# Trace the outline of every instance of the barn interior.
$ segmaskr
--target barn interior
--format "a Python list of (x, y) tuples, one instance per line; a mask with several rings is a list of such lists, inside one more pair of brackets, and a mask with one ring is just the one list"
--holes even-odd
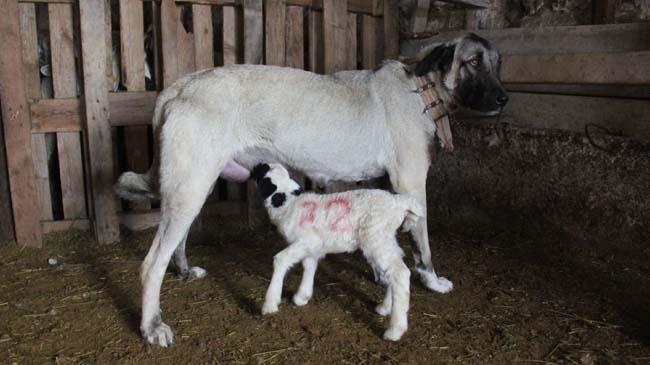
[[(0, 152), (0, 352), (7, 363), (247, 363), (260, 364), (323, 363), (431, 363), (650, 364), (650, 0), (258, 0), (9, 0), (0, 2), (0, 39), (6, 48), (0, 54), (0, 105), (2, 109)], [(451, 120), (455, 150), (448, 154), (433, 140), (427, 188), (428, 224), (435, 271), (454, 281), (454, 290), (446, 294), (430, 292), (412, 275), (409, 329), (403, 340), (391, 344), (380, 337), (388, 322), (372, 310), (384, 293), (361, 254), (328, 256), (318, 269), (313, 301), (301, 308), (289, 301), (301, 280), (296, 270), (287, 277), (281, 312), (269, 317), (259, 313), (273, 269), (273, 256), (286, 245), (268, 222), (252, 185), (219, 181), (189, 233), (188, 258), (209, 272), (203, 280), (183, 280), (170, 271), (165, 277), (161, 297), (165, 320), (173, 327), (178, 342), (166, 349), (145, 344), (140, 335), (140, 265), (155, 234), (160, 215), (158, 203), (131, 203), (117, 199), (111, 188), (121, 171), (147, 171), (156, 149), (150, 120), (157, 94), (181, 76), (200, 69), (237, 63), (267, 64), (306, 69), (321, 74), (378, 67), (383, 59), (397, 59), (411, 65), (428, 45), (450, 41), (470, 31), (486, 39), (502, 53), (501, 78), (511, 100), (497, 116), (459, 110)], [(373, 188), (386, 182), (338, 183), (335, 189)], [(398, 235), (408, 266), (412, 266), (410, 236)], [(321, 190), (297, 171), (294, 176), (309, 190)]]

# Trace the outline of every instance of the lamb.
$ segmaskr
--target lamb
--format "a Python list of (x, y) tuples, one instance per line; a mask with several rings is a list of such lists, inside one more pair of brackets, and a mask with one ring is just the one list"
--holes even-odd
[(410, 272), (403, 260), (403, 253), (395, 237), (396, 230), (403, 224), (413, 226), (425, 213), (424, 207), (415, 199), (407, 195), (398, 195), (382, 190), (359, 190), (330, 194), (303, 193), (299, 185), (291, 179), (287, 170), (279, 164), (259, 164), (253, 170), (251, 176), (256, 180), (259, 193), (263, 199), (270, 218), (290, 245), (274, 257), (274, 271), (262, 309), (262, 314), (277, 313), (280, 302), (284, 277), (293, 264), (302, 262), (303, 274), (299, 289), (292, 299), (296, 306), (305, 305), (312, 296), (314, 277), (319, 260), (329, 253), (353, 252), (360, 249), (375, 272), (375, 276), (387, 289), (383, 302), (376, 307), (376, 312), (383, 316), (390, 314), (390, 324), (383, 336), (386, 340), (398, 341), (406, 331), (410, 289)]

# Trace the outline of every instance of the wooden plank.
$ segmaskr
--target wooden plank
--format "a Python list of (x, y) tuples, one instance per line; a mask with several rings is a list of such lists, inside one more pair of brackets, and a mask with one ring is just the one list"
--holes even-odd
[(348, 21), (347, 14), (347, 0), (323, 0), (323, 21), (324, 43), (324, 67), (326, 75), (345, 69), (347, 60), (346, 51), (344, 45), (347, 38), (347, 25)]
[(378, 23), (377, 18), (367, 15), (362, 15), (361, 24), (362, 34), (361, 38), (362, 44), (361, 43), (362, 51), (362, 67), (365, 69), (374, 69), (379, 63), (381, 59), (380, 51), (378, 45), (379, 41), (378, 32)]
[(557, 129), (584, 132), (585, 125), (592, 123), (605, 127), (615, 132), (620, 132), (623, 136), (646, 141), (650, 141), (650, 100), (640, 100), (594, 97), (536, 94), (511, 92), (510, 101), (500, 117), (480, 118), (462, 117), (469, 122), (480, 123), (493, 122), (506, 123), (521, 127), (540, 129)]
[(309, 10), (308, 21), (309, 36), (308, 43), (308, 56), (309, 70), (316, 73), (323, 74), (324, 72), (324, 59), (323, 55), (324, 49), (323, 24), (323, 14), (321, 11)]
[(112, 22), (110, 5), (112, 0), (104, 0), (105, 8), (106, 9), (104, 23), (107, 31), (105, 33), (105, 43), (107, 51), (106, 54), (106, 69), (105, 73), (106, 77), (106, 89), (110, 91), (114, 90), (115, 85), (118, 77), (117, 72), (114, 72), (113, 57)]
[(357, 55), (358, 51), (357, 40), (357, 19), (358, 15), (354, 13), (348, 13), (347, 38), (346, 44), (347, 48), (346, 55), (347, 53), (347, 65), (346, 69), (353, 70), (357, 70)]
[(384, 49), (384, 58), (397, 59), (400, 53), (399, 44), (399, 36), (400, 32), (399, 25), (399, 15), (398, 0), (384, 0), (383, 3), (384, 15), (383, 19)]
[[(477, 30), (475, 33), (489, 40), (503, 55), (522, 54), (571, 53), (611, 52), (626, 52), (641, 51), (650, 49), (650, 22), (642, 23), (569, 26), (530, 28), (512, 28), (493, 30)], [(445, 42), (464, 35), (467, 31), (454, 31), (452, 32), (444, 32), (429, 38), (406, 43), (402, 48), (402, 55), (409, 57), (414, 57), (420, 49), (434, 43)]]
[(212, 8), (208, 5), (193, 5), (192, 7), (194, 36), (195, 62), (195, 70), (214, 68), (213, 36), (212, 15)]
[(73, 4), (77, 2), (79, 0), (18, 0), (19, 3), (39, 3), (58, 4)]
[(262, 0), (243, 0), (244, 32), (244, 63), (253, 64), (261, 64), (263, 57), (263, 44), (264, 40), (263, 23), (263, 5)]
[[(50, 33), (51, 63), (53, 91), (55, 98), (68, 98), (77, 96), (77, 78), (74, 55), (73, 5), (69, 4), (51, 4), (48, 6)], [(82, 154), (80, 134), (76, 132), (62, 132), (57, 135), (57, 146), (64, 217), (67, 219), (87, 217), (86, 208), (82, 161)]]
[[(27, 97), (31, 99), (39, 99), (41, 95), (38, 56), (38, 44), (36, 24), (35, 4), (19, 4), (23, 63)], [(32, 135), (32, 157), (35, 171), (36, 183), (40, 205), (40, 219), (45, 220), (52, 220), (53, 216), (51, 192), (50, 189), (50, 179), (45, 138), (45, 135)]]
[(116, 210), (116, 201), (113, 196), (112, 185), (114, 180), (113, 171), (113, 157), (111, 135), (108, 114), (108, 93), (105, 87), (105, 63), (106, 57), (104, 16), (105, 9), (103, 0), (86, 0), (79, 3), (80, 22), (83, 66), (85, 121), (85, 128), (87, 132), (89, 176), (93, 199), (92, 203), (93, 219), (93, 225), (96, 237), (99, 243), (111, 243), (119, 240), (119, 225)]
[(575, 95), (580, 96), (596, 96), (626, 98), (650, 99), (650, 85), (617, 85), (595, 84), (548, 84), (526, 83), (507, 83), (503, 85), (509, 91), (549, 94)]
[(582, 83), (605, 84), (650, 84), (650, 51), (642, 51), (640, 52), (603, 53), (525, 55), (513, 55), (503, 58), (503, 63), (501, 69), (501, 81), (512, 83)]
[[(223, 61), (224, 65), (236, 64), (241, 63), (240, 53), (241, 55), (241, 21), (239, 17), (238, 9), (233, 6), (223, 6)], [(226, 197), (227, 200), (239, 199), (240, 184), (226, 181), (225, 183)], [(204, 211), (201, 216), (205, 215)]]
[(147, 125), (151, 124), (156, 100), (158, 93), (153, 91), (141, 92), (131, 92), (109, 93), (108, 96), (110, 111), (110, 126)]
[[(4, 148), (0, 148), (0, 242), (4, 241), (15, 240), (14, 227), (11, 202), (11, 194), (9, 184), (9, 180), (7, 168), (7, 160)], [(4, 137), (2, 132), (0, 135), (0, 146), (4, 147)], [(2, 119), (0, 116), (0, 128), (2, 128)]]
[[(348, 12), (364, 13), (376, 16), (381, 16), (383, 12), (382, 4), (383, 0), (348, 0)], [(245, 5), (248, 0), (174, 0), (178, 3), (204, 4), (209, 5), (234, 6)], [(323, 0), (286, 0), (287, 5), (307, 7), (312, 9), (323, 10)], [(487, 6), (487, 0), (445, 0), (451, 2), (473, 4), (479, 4)], [(72, 1), (70, 0), (59, 0), (62, 1)], [(145, 1), (154, 1), (152, 0), (142, 0)], [(29, 0), (33, 2), (38, 0)], [(53, 2), (57, 0), (49, 0)]]
[(287, 29), (286, 52), (286, 65), (289, 67), (304, 69), (304, 42), (303, 21), (304, 17), (303, 12), (303, 7), (297, 6), (288, 6), (286, 14), (287, 20)]
[[(143, 4), (141, 0), (119, 0), (119, 6), (120, 20), (121, 72), (123, 85), (132, 92), (145, 90), (145, 68)], [(148, 129), (146, 126), (131, 126), (124, 128), (124, 143), (126, 155), (126, 169), (140, 173), (146, 172), (150, 165)], [(129, 203), (129, 207), (136, 209), (150, 209), (150, 203)]]
[(266, 46), (265, 48), (266, 54), (265, 60), (267, 65), (272, 65), (285, 66), (285, 46), (286, 48), (285, 31), (286, 7), (285, 0), (267, 0), (265, 3), (265, 34)]
[[(243, 0), (244, 24), (244, 63), (251, 64), (261, 64), (263, 60), (264, 20), (263, 13), (263, 5), (262, 0)], [(259, 226), (264, 213), (261, 204), (255, 197), (255, 187), (253, 182), (249, 181), (245, 183), (243, 195), (244, 199), (240, 200), (240, 212), (246, 221), (249, 227), (254, 228)]]
[(179, 21), (179, 13), (174, 0), (161, 0), (160, 6), (162, 58), (163, 70), (163, 87), (169, 87), (179, 76), (177, 57), (178, 50), (177, 39), (177, 29)]
[[(196, 62), (195, 61), (194, 38), (194, 33), (186, 31), (182, 21), (177, 21), (177, 41), (178, 53), (176, 56), (178, 59), (178, 78), (182, 77), (190, 73), (195, 71)], [(190, 11), (190, 8), (177, 7), (178, 14), (176, 18), (181, 19), (181, 16), (188, 16), (183, 12)]]
[(223, 61), (224, 65), (235, 64), (240, 63), (241, 43), (240, 23), (236, 7), (230, 6), (223, 6)]
[(30, 104), (30, 108), (32, 120), (31, 127), (32, 133), (44, 133), (81, 131), (81, 101), (76, 98), (68, 98), (64, 99), (49, 99), (37, 100)]
[(91, 225), (89, 219), (80, 219), (71, 220), (47, 221), (42, 221), (41, 224), (43, 234), (46, 234), (56, 232), (67, 231), (72, 229), (81, 230), (89, 230)]
[[(0, 94), (2, 117), (4, 133), (4, 145), (6, 150), (7, 168), (9, 179), (16, 240), (22, 246), (41, 247), (42, 243), (41, 229), (38, 215), (33, 213), (40, 210), (36, 187), (33, 162), (32, 160), (30, 124), (22, 61), (22, 52), (10, 51), (12, 52), (0, 52)], [(1, 0), (0, 5), (0, 35), (0, 41), (7, 50), (21, 50), (20, 23), (18, 3), (14, 0)]]

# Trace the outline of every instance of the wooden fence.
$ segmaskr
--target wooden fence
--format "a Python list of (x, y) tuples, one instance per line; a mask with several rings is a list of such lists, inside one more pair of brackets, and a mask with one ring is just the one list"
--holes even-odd
[[(43, 233), (71, 228), (93, 229), (100, 244), (118, 241), (120, 224), (132, 229), (148, 228), (158, 223), (158, 209), (150, 204), (127, 204), (116, 199), (111, 188), (118, 174), (125, 170), (146, 171), (152, 159), (151, 117), (157, 92), (183, 75), (195, 70), (231, 63), (262, 63), (302, 68), (321, 73), (330, 73), (345, 69), (372, 68), (383, 58), (397, 57), (398, 51), (398, 19), (397, 0), (200, 0), (186, 1), (164, 0), (0, 0), (0, 39), (6, 51), (0, 53), (0, 96), (6, 157), (0, 154), (0, 202), (11, 202), (11, 213), (8, 204), (0, 204), (0, 239), (12, 230), (19, 244), (39, 247)], [(220, 183), (204, 209), (205, 213), (238, 214), (252, 221), (251, 186)], [(50, 68), (43, 69), (44, 57)]]

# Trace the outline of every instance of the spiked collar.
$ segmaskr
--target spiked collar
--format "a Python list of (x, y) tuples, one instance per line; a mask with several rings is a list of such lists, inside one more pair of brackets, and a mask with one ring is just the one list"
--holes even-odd
[(442, 149), (447, 152), (452, 152), (454, 148), (450, 126), (449, 111), (445, 104), (444, 100), (439, 95), (435, 83), (430, 77), (428, 73), (427, 75), (416, 77), (416, 81), (417, 89), (413, 91), (420, 95), (425, 106), (422, 113), (428, 113), (430, 117), (436, 126), (436, 134), (439, 138)]

